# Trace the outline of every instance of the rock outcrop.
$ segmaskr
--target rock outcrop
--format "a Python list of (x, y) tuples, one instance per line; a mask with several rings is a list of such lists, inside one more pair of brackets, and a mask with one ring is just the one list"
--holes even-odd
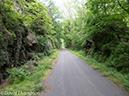
[[(0, 84), (2, 81), (2, 79), (6, 79), (8, 75), (7, 71), (6, 73), (6, 68), (9, 67), (14, 67), (14, 66), (16, 67), (23, 64), (25, 61), (30, 59), (34, 57), (34, 55), (38, 48), (38, 41), (35, 35), (28, 31), (28, 30), (24, 25), (22, 21), (22, 26), (18, 24), (17, 25), (14, 30), (14, 31), (16, 35), (16, 37), (15, 37), (11, 34), (10, 34), (3, 28), (6, 28), (6, 26), (0, 26), (0, 33), (1, 31), (0, 36), (1, 36), (0, 39), (1, 39), (0, 42), (1, 46), (0, 47)], [(19, 29), (21, 30), (18, 30)]]
[[(4, 0), (2, 1), (0, 1), (2, 7), (0, 9), (0, 85), (2, 81), (2, 80), (7, 78), (9, 74), (6, 72), (6, 68), (9, 67), (15, 67), (19, 66), (23, 64), (28, 60), (34, 57), (35, 52), (38, 51), (38, 47), (39, 47), (38, 41), (35, 35), (31, 33), (20, 18), (19, 19), (20, 14), (25, 15), (25, 14), (21, 12), (25, 9), (24, 8), (20, 6), (19, 1), (17, 0), (12, 1), (14, 4), (13, 8), (16, 12), (17, 10), (17, 14), (11, 9), (10, 10), (9, 6), (5, 6), (6, 2), (5, 4)], [(10, 14), (15, 14), (11, 16)], [(17, 15), (18, 13), (19, 15)], [(11, 3), (10, 4), (11, 6)]]

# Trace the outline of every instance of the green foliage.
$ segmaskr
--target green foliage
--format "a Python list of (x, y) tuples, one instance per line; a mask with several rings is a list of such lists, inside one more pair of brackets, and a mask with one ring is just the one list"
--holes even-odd
[(90, 55), (99, 62), (106, 64), (106, 66), (115, 68), (117, 70), (123, 73), (128, 73), (129, 67), (129, 56), (128, 52), (129, 38), (129, 28), (128, 23), (129, 25), (129, 21), (128, 16), (129, 18), (128, 9), (129, 9), (127, 1), (121, 0), (122, 1), (111, 0), (113, 1), (108, 0), (104, 0), (100, 2), (99, 0), (87, 0), (87, 2), (80, 7), (79, 7), (78, 11), (76, 8), (79, 6), (75, 5), (74, 5), (76, 12), (76, 18), (69, 18), (63, 21), (63, 27), (64, 33), (63, 31), (64, 36), (65, 46), (66, 48), (70, 48), (76, 50), (83, 50), (85, 51), (84, 54)]
[(37, 36), (37, 40), (38, 39), (41, 51), (42, 52), (46, 52), (47, 47), (46, 49), (47, 45), (48, 47), (48, 42), (46, 37), (42, 36)]
[(37, 34), (41, 35), (45, 35), (46, 32), (50, 30), (51, 24), (51, 20), (47, 14), (47, 10), (44, 5), (40, 2), (37, 2), (33, 3), (28, 3), (28, 7), (26, 9), (27, 14), (24, 16), (26, 20), (26, 23), (29, 23), (26, 25), (31, 25), (29, 26), (31, 30)]
[(42, 89), (43, 88), (42, 83), (39, 84), (34, 86), (33, 91), (36, 92), (40, 92)]
[(11, 84), (15, 83), (19, 83), (22, 82), (25, 78), (31, 74), (29, 70), (28, 69), (29, 67), (25, 65), (26, 66), (21, 67), (23, 68), (18, 69), (14, 68), (12, 69), (9, 77), (10, 81)]
[[(121, 0), (122, 1), (116, 0), (104, 0), (100, 2), (100, 0), (87, 0), (82, 6), (78, 8), (78, 6), (73, 4), (75, 8), (76, 12), (75, 18), (70, 18), (66, 19), (62, 22), (63, 26), (63, 38), (65, 42), (65, 47), (68, 48), (74, 49), (75, 50), (71, 52), (73, 52), (79, 57), (85, 61), (93, 67), (93, 69), (99, 70), (99, 71), (103, 73), (103, 76), (106, 76), (110, 78), (113, 82), (117, 84), (124, 89), (129, 91), (129, 86), (128, 88), (129, 81), (128, 77), (129, 71), (129, 56), (128, 52), (129, 46), (129, 18), (128, 9), (129, 9), (127, 1)], [(77, 11), (76, 7), (77, 8), (79, 9)]]
[[(18, 36), (16, 35), (19, 34), (20, 31), (26, 31), (24, 30), (19, 30), (21, 29), (17, 28), (19, 26), (23, 27), (24, 23), (30, 32), (32, 32), (37, 35), (37, 37), (41, 46), (41, 51), (45, 53), (45, 55), (48, 49), (49, 44), (48, 43), (50, 38), (48, 37), (51, 37), (55, 40), (52, 42), (54, 46), (55, 44), (54, 48), (60, 48), (61, 44), (61, 40), (60, 39), (61, 35), (61, 31), (60, 31), (62, 27), (61, 26), (60, 22), (59, 22), (55, 20), (63, 17), (60, 14), (60, 12), (53, 2), (52, 8), (48, 8), (47, 10), (46, 6), (41, 2), (37, 2), (36, 0), (27, 1), (29, 0), (23, 0), (12, 2), (14, 1), (8, 0), (3, 0), (1, 1), (0, 2), (0, 14), (1, 12), (0, 19), (0, 23), (3, 29), (9, 34), (14, 37), (14, 40), (17, 40)], [(0, 32), (1, 35), (0, 36), (2, 35), (2, 32)], [(54, 31), (54, 34), (51, 32)], [(48, 13), (48, 9), (50, 9), (49, 11)], [(3, 38), (0, 39), (4, 40)]]
[(53, 46), (53, 48), (60, 48), (61, 46), (61, 40), (60, 40), (62, 33), (61, 35), (61, 31), (62, 27), (60, 22), (55, 19), (59, 19), (62, 18), (62, 15), (61, 15), (59, 10), (58, 9), (51, 0), (50, 1), (49, 3), (48, 1), (48, 6), (46, 10), (45, 6), (40, 2), (37, 2), (29, 4), (27, 5), (30, 7), (26, 9), (29, 11), (26, 11), (30, 14), (26, 14), (25, 19), (27, 15), (28, 17), (26, 21), (28, 24), (31, 30), (37, 34), (41, 36), (37, 36), (38, 39), (40, 43), (41, 49), (42, 52), (46, 52), (46, 50), (51, 49), (49, 45), (49, 41), (51, 41)]
[[(114, 48), (114, 49), (112, 53), (107, 62), (111, 62), (107, 65), (110, 66), (114, 67), (120, 71), (120, 70), (124, 72), (125, 69), (125, 72), (129, 72), (128, 65), (129, 67), (129, 62), (128, 64), (129, 58), (129, 45), (128, 44), (120, 43)], [(123, 70), (121, 69), (124, 68)]]
[[(37, 53), (37, 54), (34, 58), (34, 64), (28, 64), (21, 66), (18, 68), (14, 68), (9, 71), (10, 74), (9, 79), (11, 84), (6, 88), (0, 90), (17, 91), (29, 91), (27, 92), (35, 91), (33, 92), (41, 91), (44, 86), (42, 86), (41, 81), (43, 77), (47, 78), (43, 75), (49, 74), (50, 70), (52, 67), (53, 61), (52, 63), (52, 58), (56, 59), (59, 52), (59, 49), (56, 53), (57, 49), (52, 51), (52, 49), (60, 48), (61, 46), (61, 41), (62, 35), (61, 30), (62, 28), (61, 23), (57, 19), (63, 18), (62, 17), (61, 13), (58, 9), (53, 3), (52, 7), (47, 7), (42, 3), (35, 0), (1, 0), (0, 3), (0, 32), (0, 40), (5, 40), (9, 38), (2, 35), (7, 34), (11, 37), (12, 35), (12, 42), (15, 43), (17, 44), (19, 38), (22, 39), (26, 37), (28, 33), (28, 31), (31, 32), (36, 35), (36, 37), (39, 42), (39, 48), (41, 53)], [(5, 59), (4, 64), (6, 64), (7, 60), (6, 58), (7, 54), (5, 53), (6, 51), (2, 53), (1, 53)], [(10, 51), (11, 49), (12, 54), (8, 54), (11, 56), (16, 49), (18, 47), (12, 48), (12, 47), (8, 50)], [(24, 45), (18, 45), (23, 47), (19, 50), (21, 51), (25, 50)], [(19, 44), (25, 44), (24, 40), (23, 40), (19, 42), (21, 43)], [(52, 42), (52, 48), (49, 44), (49, 41)], [(50, 54), (51, 59), (46, 57)], [(19, 34), (23, 34), (20, 38)], [(18, 65), (21, 65), (20, 61)], [(25, 28), (25, 29), (22, 28), (26, 27)], [(17, 41), (15, 42), (13, 42), (13, 41)], [(13, 46), (13, 45), (14, 44), (10, 45)]]
[[(37, 53), (34, 58), (36, 61), (40, 59), (42, 59), (46, 57), (47, 56), (43, 53)], [(49, 52), (50, 54), (51, 49)]]
[(21, 24), (21, 22), (19, 22), (19, 19), (23, 18), (22, 17), (22, 15), (20, 14), (17, 13), (19, 12), (16, 12), (13, 8), (14, 5), (12, 1), (10, 0), (4, 0), (0, 1), (0, 11), (1, 15), (0, 16), (0, 21), (1, 25), (0, 25), (5, 31), (6, 32), (10, 35), (12, 36), (13, 34), (14, 38), (15, 39), (16, 39), (16, 35), (14, 31), (14, 30), (17, 26), (17, 24)]
[(51, 51), (51, 53), (50, 58), (55, 59), (59, 56), (55, 55), (59, 53), (59, 49), (58, 51), (55, 49)]
[[(18, 69), (14, 68), (10, 71), (10, 79), (11, 84), (6, 87), (2, 89), (0, 89), (0, 91), (8, 91), (12, 92), (16, 91), (29, 92), (41, 92), (42, 90), (44, 91), (46, 90), (43, 90), (44, 86), (42, 83), (42, 81), (43, 81), (48, 78), (51, 71), (50, 69), (51, 69), (53, 64), (52, 59), (48, 57), (44, 57), (43, 59), (40, 58), (41, 54), (42, 53), (39, 53), (36, 58), (38, 58), (35, 60), (39, 63), (37, 65), (39, 66), (34, 66), (34, 65), (29, 63), (25, 65), (21, 66), (22, 67)], [(61, 50), (57, 50), (55, 49), (52, 53), (51, 51), (51, 55), (55, 55), (56, 57), (57, 58), (60, 51)], [(31, 69), (34, 69), (34, 72), (32, 72), (33, 70)]]

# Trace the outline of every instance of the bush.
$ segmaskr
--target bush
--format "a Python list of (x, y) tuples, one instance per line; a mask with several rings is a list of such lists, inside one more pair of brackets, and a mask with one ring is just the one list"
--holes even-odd
[(53, 49), (55, 50), (51, 50), (51, 53), (50, 58), (54, 59), (58, 57), (57, 56), (56, 54), (60, 51), (57, 51), (57, 49)]
[(19, 83), (24, 80), (27, 76), (28, 76), (32, 73), (27, 69), (29, 68), (26, 64), (25, 66), (19, 69), (17, 69), (14, 67), (11, 72), (9, 77), (11, 85), (13, 83)]
[(113, 49), (115, 50), (113, 50), (111, 55), (108, 60), (109, 63), (107, 65), (111, 67), (113, 67), (117, 69), (119, 71), (123, 70), (124, 71), (128, 71), (129, 73), (128, 67), (129, 69), (129, 62), (128, 64), (129, 60), (129, 45), (128, 44), (120, 43), (116, 46), (117, 47)]
[(42, 53), (43, 51), (45, 55), (47, 50), (46, 49), (48, 48), (46, 48), (48, 45), (48, 41), (47, 43), (46, 37), (42, 36), (37, 36), (38, 42), (39, 40), (40, 50)]

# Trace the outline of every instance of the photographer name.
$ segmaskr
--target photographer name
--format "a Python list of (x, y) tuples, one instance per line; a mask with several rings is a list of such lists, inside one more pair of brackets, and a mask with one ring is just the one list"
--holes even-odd
[(41, 93), (39, 92), (30, 92), (18, 91), (2, 91), (1, 90), (0, 95), (37, 95)]

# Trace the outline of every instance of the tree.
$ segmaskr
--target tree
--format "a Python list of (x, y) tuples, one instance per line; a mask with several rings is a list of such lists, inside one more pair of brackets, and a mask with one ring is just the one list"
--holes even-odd
[[(121, 70), (125, 66), (129, 66), (129, 65), (126, 65), (128, 61), (128, 50), (127, 51), (126, 48), (128, 49), (129, 32), (129, 16), (128, 11), (129, 7), (128, 5), (128, 1), (122, 0), (121, 1), (117, 0), (87, 0), (87, 1), (84, 6), (84, 4), (82, 4), (78, 6), (76, 4), (72, 4), (74, 5), (74, 10), (76, 10), (76, 14), (75, 18), (71, 18), (70, 16), (67, 20), (64, 20), (63, 25), (64, 32), (65, 36), (64, 37), (66, 42), (65, 43), (66, 47), (67, 47), (78, 50), (85, 50), (85, 54), (87, 55), (89, 54), (90, 55), (97, 60), (102, 62), (104, 62), (106, 58), (107, 62), (110, 62), (109, 66), (115, 67), (117, 70)], [(120, 49), (123, 50), (125, 48), (125, 53), (123, 53), (124, 51), (120, 51)], [(120, 57), (119, 58), (117, 57), (118, 53)], [(123, 46), (123, 47), (119, 47), (121, 46)], [(125, 54), (126, 52), (126, 56)]]

